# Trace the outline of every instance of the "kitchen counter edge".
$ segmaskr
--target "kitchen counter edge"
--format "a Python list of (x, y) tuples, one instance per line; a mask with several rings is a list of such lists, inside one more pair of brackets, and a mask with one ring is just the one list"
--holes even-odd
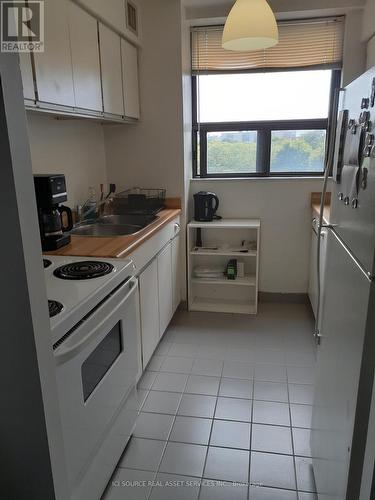
[(83, 236), (71, 235), (71, 243), (57, 250), (49, 252), (45, 252), (46, 255), (73, 256), (84, 257), (121, 258), (125, 258), (133, 252), (141, 245), (153, 236), (166, 225), (181, 214), (181, 209), (164, 209), (157, 214), (157, 220), (147, 226), (136, 234), (130, 235), (105, 237)]

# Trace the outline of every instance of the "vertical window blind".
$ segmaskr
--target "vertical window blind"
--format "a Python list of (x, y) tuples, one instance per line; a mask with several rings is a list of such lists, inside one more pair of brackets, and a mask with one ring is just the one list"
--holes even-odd
[(227, 51), (222, 48), (222, 40), (223, 26), (217, 26), (197, 27), (192, 29), (192, 68), (193, 74), (204, 73), (287, 69), (288, 68), (341, 68), (343, 53), (344, 23), (344, 17), (327, 18), (284, 21), (278, 21), (279, 35), (279, 42), (276, 46), (263, 50), (244, 52)]

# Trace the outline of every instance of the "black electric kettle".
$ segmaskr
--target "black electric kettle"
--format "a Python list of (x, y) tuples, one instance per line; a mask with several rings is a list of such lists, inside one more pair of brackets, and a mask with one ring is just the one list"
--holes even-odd
[(219, 206), (219, 200), (215, 193), (202, 191), (194, 194), (194, 217), (196, 221), (204, 221), (209, 222), (215, 219), (222, 219), (216, 213)]

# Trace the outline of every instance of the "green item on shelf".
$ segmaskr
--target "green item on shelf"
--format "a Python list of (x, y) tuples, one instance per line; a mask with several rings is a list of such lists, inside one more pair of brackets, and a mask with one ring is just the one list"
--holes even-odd
[(227, 279), (231, 280), (235, 280), (237, 277), (237, 260), (235, 259), (231, 259), (228, 263), (227, 265), (226, 272)]

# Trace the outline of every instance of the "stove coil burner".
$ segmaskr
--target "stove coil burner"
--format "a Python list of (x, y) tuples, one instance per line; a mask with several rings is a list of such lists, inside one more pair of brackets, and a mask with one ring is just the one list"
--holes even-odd
[(81, 280), (92, 279), (104, 276), (111, 273), (115, 267), (113, 265), (105, 262), (95, 261), (81, 261), (79, 262), (69, 263), (58, 268), (54, 271), (54, 275), (58, 278), (68, 280)]
[(43, 259), (43, 263), (44, 269), (45, 269), (51, 266), (52, 264), (52, 262), (51, 261), (47, 259)]
[(60, 302), (53, 300), (48, 300), (49, 312), (49, 314), (50, 318), (51, 318), (57, 315), (63, 310), (63, 306)]

